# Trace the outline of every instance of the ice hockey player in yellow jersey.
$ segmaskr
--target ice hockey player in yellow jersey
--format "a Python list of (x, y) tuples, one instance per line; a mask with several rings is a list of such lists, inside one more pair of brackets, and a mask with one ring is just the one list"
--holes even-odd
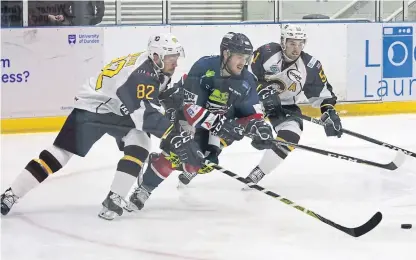
[(31, 160), (6, 191), (1, 196), (1, 214), (6, 215), (17, 201), (22, 198), (31, 190), (46, 180), (48, 176), (55, 173), (64, 167), (74, 154), (82, 157), (86, 156), (93, 145), (106, 133), (114, 137), (120, 150), (124, 152), (124, 156), (119, 160), (114, 178), (108, 195), (102, 203), (103, 207), (98, 216), (110, 220), (123, 214), (123, 208), (126, 204), (125, 197), (136, 180), (145, 160), (148, 156), (151, 144), (150, 135), (176, 143), (170, 146), (173, 152), (179, 156), (181, 161), (197, 167), (202, 165), (204, 156), (188, 132), (173, 132), (171, 122), (161, 112), (161, 107), (158, 99), (159, 91), (166, 89), (177, 66), (179, 57), (184, 57), (184, 49), (175, 36), (168, 34), (157, 34), (149, 38), (147, 51), (128, 55), (120, 58), (114, 59), (84, 85), (76, 96), (74, 107), (52, 145), (41, 152), (38, 158)]

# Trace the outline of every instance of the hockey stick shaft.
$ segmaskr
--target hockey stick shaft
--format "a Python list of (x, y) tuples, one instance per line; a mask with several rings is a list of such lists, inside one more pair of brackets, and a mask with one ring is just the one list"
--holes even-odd
[[(348, 130), (344, 128), (341, 131), (344, 133), (355, 137), (378, 145), (389, 148), (390, 149), (403, 152), (403, 153), (412, 157), (416, 158), (416, 153), (396, 146), (383, 142), (367, 136)], [(316, 124), (323, 126), (325, 126), (325, 123), (318, 119), (301, 114), (295, 113), (291, 111), (285, 110), (284, 111), (285, 113), (298, 117), (306, 121), (309, 121)]]
[(276, 140), (272, 140), (275, 144), (280, 145), (290, 146), (294, 147), (311, 152), (344, 160), (355, 163), (364, 164), (372, 166), (389, 170), (394, 170), (398, 168), (402, 162), (403, 161), (402, 156), (400, 153), (396, 156), (395, 160), (387, 164), (383, 164), (367, 160), (346, 155), (328, 151), (303, 145), (293, 143), (284, 141)]
[(258, 185), (253, 183), (242, 177), (216, 164), (206, 161), (205, 165), (209, 166), (249, 186), (250, 187), (255, 189), (286, 204), (318, 220), (351, 236), (358, 237), (370, 231), (374, 228), (381, 222), (382, 216), (380, 212), (377, 212), (368, 222), (361, 226), (356, 228), (348, 228), (340, 225), (302, 206), (298, 205), (294, 202), (274, 192), (268, 190)]

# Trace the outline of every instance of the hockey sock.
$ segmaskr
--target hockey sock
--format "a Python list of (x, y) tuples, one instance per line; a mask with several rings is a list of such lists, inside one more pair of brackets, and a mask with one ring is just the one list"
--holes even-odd
[(12, 184), (11, 187), (15, 195), (21, 198), (28, 192), (39, 184), (43, 182), (48, 176), (56, 172), (62, 168), (69, 160), (73, 154), (55, 146), (53, 146), (41, 152), (38, 159), (32, 159), (18, 176)]
[[(266, 151), (257, 167), (266, 175), (270, 173), (280, 165), (288, 155), (290, 151), (294, 149), (293, 147), (289, 147), (282, 145), (274, 146), (273, 149)], [(277, 140), (285, 141), (293, 143), (298, 143), (300, 139), (300, 135), (298, 133), (288, 130), (283, 129), (278, 131)]]
[(152, 191), (162, 183), (174, 170), (172, 166), (172, 163), (167, 160), (163, 154), (159, 154), (159, 155), (154, 157), (149, 160), (149, 163), (147, 168), (143, 176), (143, 181), (141, 185), (145, 187), (146, 190), (150, 192)]
[(111, 191), (122, 197), (126, 197), (132, 185), (138, 177), (141, 170), (143, 166), (143, 163), (146, 159), (149, 153), (145, 148), (135, 145), (131, 145), (124, 147), (124, 155), (118, 163), (117, 168), (111, 187)]

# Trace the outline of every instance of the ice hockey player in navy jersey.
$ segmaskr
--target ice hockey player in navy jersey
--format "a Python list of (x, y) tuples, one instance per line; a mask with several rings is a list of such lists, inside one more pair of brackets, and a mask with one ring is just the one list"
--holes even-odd
[[(251, 69), (257, 78), (257, 91), (265, 112), (277, 134), (277, 139), (293, 143), (298, 143), (303, 129), (303, 123), (301, 119), (284, 113), (282, 108), (295, 113), (302, 113), (297, 103), (302, 92), (313, 107), (320, 108), (322, 114), (321, 120), (326, 123), (325, 131), (327, 136), (341, 136), (342, 125), (335, 107), (337, 98), (324, 72), (321, 62), (314, 57), (303, 51), (307, 41), (307, 36), (302, 26), (290, 24), (286, 24), (281, 27), (281, 40), (280, 44), (272, 42), (259, 47), (254, 53)], [(266, 175), (272, 172), (286, 158), (293, 147), (288, 147), (283, 146), (274, 146), (271, 150), (267, 150), (258, 164), (247, 177), (250, 181), (257, 183)]]
[[(258, 149), (270, 149), (273, 136), (271, 127), (264, 120), (256, 89), (255, 77), (248, 71), (247, 66), (251, 61), (253, 48), (249, 39), (243, 34), (231, 32), (225, 35), (221, 41), (220, 50), (221, 55), (207, 57), (203, 57), (194, 63), (187, 76), (183, 81), (160, 95), (160, 99), (166, 110), (179, 110), (175, 118), (175, 131), (181, 131), (185, 129), (194, 133), (195, 140), (208, 160), (217, 163), (222, 140), (223, 146), (230, 144), (236, 140), (240, 140), (245, 136), (252, 138), (252, 145)], [(169, 153), (171, 142), (166, 142), (167, 146), (161, 145), (162, 153), (158, 154), (151, 154), (149, 158), (149, 164), (143, 175), (143, 180), (130, 197), (130, 210), (140, 210), (154, 189), (178, 167), (190, 176), (195, 176), (196, 172), (205, 173), (210, 170), (190, 166), (181, 162), (174, 153)], [(189, 181), (191, 178), (182, 177)]]
[(106, 133), (114, 137), (120, 149), (125, 155), (119, 160), (113, 182), (109, 193), (103, 203), (103, 207), (98, 216), (110, 220), (123, 213), (123, 208), (126, 204), (125, 198), (138, 176), (151, 148), (150, 135), (155, 136), (173, 144), (169, 146), (169, 152), (176, 153), (180, 160), (195, 167), (202, 165), (203, 161), (203, 155), (191, 134), (185, 131), (172, 131), (174, 125), (161, 113), (161, 106), (158, 99), (159, 91), (166, 89), (177, 66), (178, 57), (184, 56), (184, 49), (175, 36), (168, 34), (156, 34), (149, 39), (147, 52), (136, 53), (112, 60), (101, 72), (87, 81), (76, 96), (74, 107), (52, 145), (41, 152), (39, 157), (30, 161), (7, 190), (1, 196), (1, 214), (6, 215), (15, 203), (30, 191), (65, 166), (74, 154), (83, 157), (87, 154), (93, 145)]

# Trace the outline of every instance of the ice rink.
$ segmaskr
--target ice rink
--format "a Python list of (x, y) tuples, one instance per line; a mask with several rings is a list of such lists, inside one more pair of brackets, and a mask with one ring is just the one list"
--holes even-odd
[[(74, 157), (64, 169), (52, 176), (16, 204), (10, 214), (1, 218), (1, 260), (72, 260), (76, 259), (123, 260), (264, 260), (274, 259), (359, 260), (416, 260), (416, 158), (408, 157), (402, 167), (395, 171), (389, 171), (298, 150), (294, 151), (274, 173), (265, 177), (259, 184), (343, 226), (354, 227), (362, 224), (378, 211), (383, 212), (383, 220), (374, 230), (359, 238), (353, 238), (319, 221), (257, 191), (241, 191), (243, 184), (219, 172), (197, 176), (188, 188), (183, 190), (176, 189), (178, 172), (173, 174), (154, 192), (141, 213), (126, 213), (112, 222), (96, 217), (108, 192), (118, 160), (122, 155), (111, 137), (105, 136), (95, 145), (86, 158)], [(416, 152), (416, 115), (395, 115), (391, 116), (341, 118), (345, 128)], [(53, 142), (56, 133), (40, 134), (1, 135), (1, 193), (5, 190), (25, 165)], [(395, 155), (394, 151), (345, 135), (339, 139), (326, 137), (322, 127), (305, 122), (304, 134), (301, 139), (302, 144), (384, 163), (391, 161)], [(220, 164), (245, 177), (261, 158), (262, 153), (250, 147), (247, 139), (226, 148), (220, 158)], [(413, 229), (406, 230), (399, 227), (403, 223), (413, 224)], [(158, 140), (154, 140), (154, 150), (158, 150)]]

